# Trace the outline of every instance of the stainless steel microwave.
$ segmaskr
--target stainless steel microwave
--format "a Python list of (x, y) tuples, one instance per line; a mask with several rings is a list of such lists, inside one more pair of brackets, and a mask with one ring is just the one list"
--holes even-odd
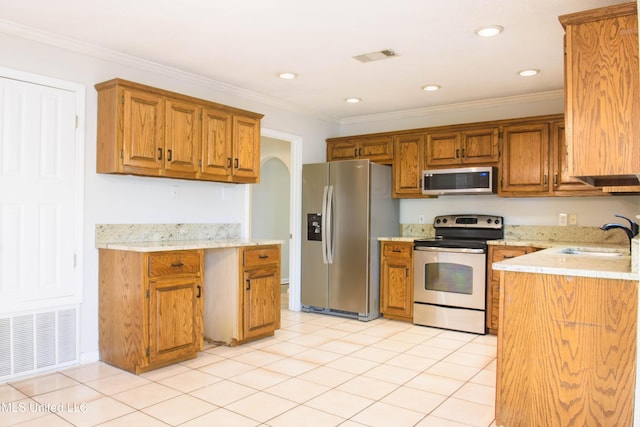
[(473, 167), (469, 168), (440, 169), (428, 170), (424, 170), (422, 174), (422, 195), (445, 195), (449, 194), (453, 195), (472, 194), (493, 194), (497, 192), (497, 168), (493, 167)]

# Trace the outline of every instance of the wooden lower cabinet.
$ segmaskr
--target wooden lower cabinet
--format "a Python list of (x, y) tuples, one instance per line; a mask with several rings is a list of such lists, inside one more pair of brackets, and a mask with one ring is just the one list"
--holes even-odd
[(496, 404), (496, 426), (629, 426), (633, 425), (634, 393), (636, 376), (638, 288), (638, 280), (626, 280), (514, 272), (501, 272), (500, 327), (498, 336)]
[(492, 264), (498, 262), (537, 251), (537, 248), (526, 246), (513, 246), (489, 245), (488, 255), (487, 276), (487, 291), (486, 324), (490, 334), (497, 334), (499, 327), (499, 314), (500, 282), (499, 272), (492, 269)]
[(139, 252), (101, 249), (99, 253), (99, 340), (100, 360), (136, 374), (193, 357), (203, 348), (202, 329), (203, 289), (202, 285), (203, 257), (202, 251)]
[(235, 345), (255, 339), (273, 335), (276, 329), (280, 329), (280, 256), (281, 250), (279, 245), (261, 245), (241, 248), (215, 249), (205, 251), (205, 291), (208, 297), (204, 303), (204, 335), (206, 339), (229, 345)]
[(382, 252), (380, 278), (381, 282), (380, 293), (381, 313), (385, 318), (413, 322), (413, 267), (413, 242), (382, 242), (381, 254)]

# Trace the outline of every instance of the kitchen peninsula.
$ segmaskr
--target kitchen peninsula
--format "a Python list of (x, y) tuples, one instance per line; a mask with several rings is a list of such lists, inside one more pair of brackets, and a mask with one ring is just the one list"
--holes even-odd
[(493, 264), (500, 275), (500, 292), (496, 400), (496, 425), (632, 425), (635, 383), (638, 298), (638, 273), (630, 258), (637, 257), (638, 239), (633, 240), (632, 255), (610, 248), (558, 246)]
[(273, 334), (280, 326), (280, 240), (241, 241), (239, 224), (179, 224), (159, 225), (131, 224), (127, 225), (97, 225), (96, 230), (96, 246), (99, 250), (99, 338), (100, 358), (105, 362), (136, 373), (142, 372), (194, 357), (203, 347), (204, 338), (223, 344), (234, 345)]

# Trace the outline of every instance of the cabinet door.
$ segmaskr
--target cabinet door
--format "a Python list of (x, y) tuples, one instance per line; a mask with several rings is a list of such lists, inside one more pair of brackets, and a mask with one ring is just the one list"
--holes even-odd
[(165, 100), (166, 106), (166, 120), (164, 168), (167, 175), (175, 175), (185, 177), (195, 177), (198, 171), (198, 163), (201, 137), (200, 130), (200, 113), (201, 109), (198, 105), (168, 98)]
[(421, 183), (424, 160), (424, 148), (425, 138), (424, 134), (409, 134), (394, 137), (393, 182), (393, 197), (421, 197)]
[(426, 161), (426, 167), (429, 168), (433, 166), (441, 166), (458, 165), (461, 163), (463, 155), (461, 151), (460, 138), (460, 132), (449, 132), (451, 133), (428, 134), (425, 151)]
[(345, 160), (356, 159), (358, 152), (358, 143), (352, 140), (346, 141), (333, 142), (327, 143), (327, 161)]
[(198, 302), (201, 290), (200, 278), (188, 277), (184, 278), (169, 279), (165, 281), (153, 281), (149, 283), (149, 362), (154, 363), (171, 360), (186, 355), (197, 352), (199, 347)]
[(506, 126), (503, 130), (503, 144), (500, 193), (504, 195), (530, 194), (545, 195), (549, 193), (549, 126), (546, 122), (538, 124)]
[(259, 177), (260, 155), (260, 120), (245, 117), (233, 116), (233, 150), (234, 156), (232, 170), (233, 180), (239, 182), (257, 182)]
[(381, 312), (385, 315), (397, 316), (403, 318), (412, 318), (413, 314), (413, 293), (412, 264), (410, 259), (397, 258), (391, 257), (385, 257), (382, 262), (381, 281)]
[(225, 179), (231, 175), (232, 161), (232, 152), (231, 148), (232, 140), (232, 123), (231, 114), (220, 110), (210, 109), (204, 109), (202, 121), (202, 155), (201, 173), (208, 177), (220, 179)]
[(244, 287), (243, 298), (243, 340), (267, 334), (272, 334), (274, 330), (278, 327), (279, 319), (279, 313), (280, 283), (279, 270), (277, 266), (268, 267), (245, 270), (243, 276), (243, 283)]
[(469, 165), (480, 164), (485, 164), (497, 163), (499, 159), (499, 135), (498, 128), (489, 128), (487, 129), (482, 129), (463, 131), (461, 135), (461, 154), (462, 162)]
[(635, 2), (597, 10), (598, 14), (584, 12), (584, 22), (566, 24), (566, 102), (567, 136), (570, 146), (570, 173), (575, 176), (601, 176), (634, 175), (640, 171), (640, 123), (640, 97), (638, 63), (638, 19)]
[(164, 102), (163, 97), (145, 92), (128, 89), (123, 90), (123, 144), (122, 161), (126, 171), (127, 167), (148, 169), (147, 173), (160, 174), (163, 164), (164, 150)]
[(390, 136), (386, 135), (387, 136), (378, 136), (365, 138), (359, 141), (358, 156), (360, 158), (365, 158), (377, 163), (391, 163), (393, 156), (393, 144)]

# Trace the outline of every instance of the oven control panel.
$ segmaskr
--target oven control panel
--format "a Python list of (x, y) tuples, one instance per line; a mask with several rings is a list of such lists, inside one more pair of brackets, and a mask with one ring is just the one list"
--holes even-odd
[(439, 228), (478, 228), (499, 229), (503, 229), (503, 217), (499, 216), (485, 215), (477, 215), (452, 215), (436, 216), (434, 220), (434, 227)]

